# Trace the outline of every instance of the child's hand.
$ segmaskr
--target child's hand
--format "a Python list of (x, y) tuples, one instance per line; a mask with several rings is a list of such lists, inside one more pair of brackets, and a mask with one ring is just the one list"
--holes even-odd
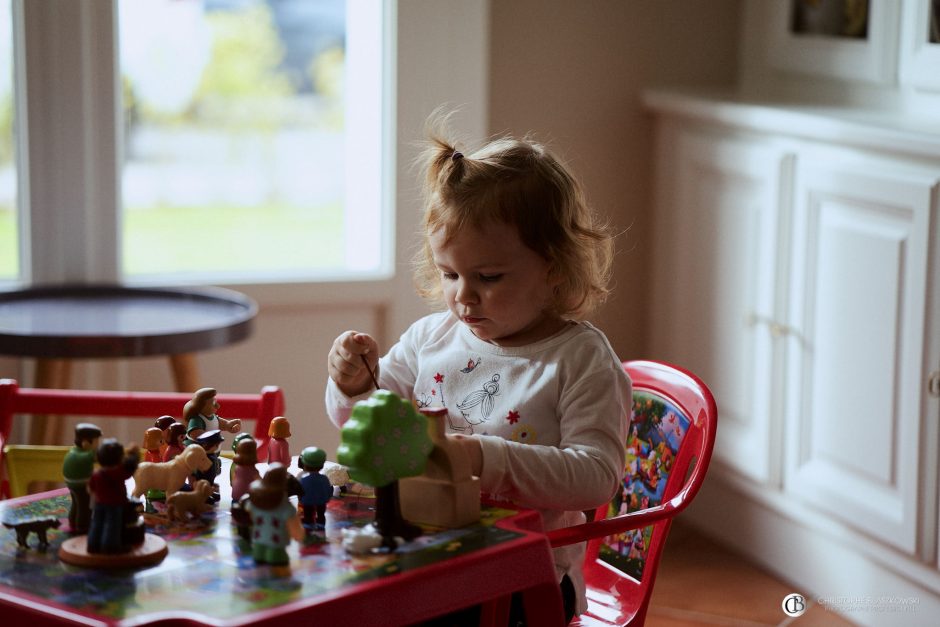
[(378, 346), (376, 341), (367, 334), (351, 331), (346, 331), (336, 338), (330, 351), (328, 359), (328, 371), (329, 375), (343, 393), (350, 397), (365, 393), (373, 387), (372, 376), (366, 366), (374, 372), (378, 361)]

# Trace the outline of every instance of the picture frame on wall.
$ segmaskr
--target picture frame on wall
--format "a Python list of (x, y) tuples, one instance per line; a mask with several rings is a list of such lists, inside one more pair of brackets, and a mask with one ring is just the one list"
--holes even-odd
[(832, 37), (854, 39), (868, 39), (869, 0), (791, 0), (791, 19), (790, 32), (799, 35)]
[(767, 62), (770, 67), (779, 71), (887, 86), (895, 83), (897, 79), (899, 20), (900, 3), (895, 0), (786, 0), (766, 4), (768, 32)]
[(902, 29), (902, 42), (900, 67), (902, 84), (918, 89), (940, 91), (940, 0), (909, 0), (904, 6)]

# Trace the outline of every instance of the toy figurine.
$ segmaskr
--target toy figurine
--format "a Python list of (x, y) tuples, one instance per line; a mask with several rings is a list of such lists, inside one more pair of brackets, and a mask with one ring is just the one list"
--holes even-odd
[(132, 496), (138, 497), (151, 489), (158, 489), (170, 494), (179, 490), (184, 484), (189, 476), (200, 470), (207, 471), (212, 467), (212, 462), (203, 448), (197, 444), (190, 444), (180, 454), (168, 462), (154, 463), (145, 462), (141, 463), (134, 474), (135, 485)]
[(233, 433), (238, 433), (241, 429), (240, 420), (236, 419), (227, 420), (216, 414), (220, 406), (216, 399), (217, 391), (213, 388), (202, 388), (197, 390), (192, 399), (184, 405), (183, 418), (187, 425), (187, 437), (191, 442), (195, 442), (197, 437), (206, 431), (217, 430)]
[(155, 461), (163, 461), (163, 455), (169, 443), (169, 427), (177, 422), (173, 416), (165, 415), (155, 419), (154, 426), (162, 431), (164, 443), (160, 448), (161, 458)]
[(333, 494), (333, 487), (327, 477), (320, 473), (326, 461), (326, 452), (316, 447), (305, 447), (298, 459), (298, 466), (304, 471), (299, 478), (304, 493), (300, 496), (299, 501), (303, 508), (303, 524), (307, 527), (314, 527), (314, 514), (316, 514), (316, 528), (323, 529), (325, 525), (325, 514), (326, 506)]
[(167, 445), (163, 452), (161, 461), (166, 462), (170, 461), (183, 451), (185, 434), (186, 429), (185, 425), (179, 422), (175, 422), (167, 428), (166, 444)]
[(63, 475), (71, 497), (71, 503), (68, 518), (71, 533), (80, 534), (87, 533), (91, 516), (91, 507), (87, 484), (94, 471), (94, 464), (96, 452), (102, 432), (96, 425), (89, 423), (80, 423), (75, 426), (75, 434), (74, 445), (66, 454), (63, 464)]
[(233, 504), (239, 501), (242, 495), (247, 493), (252, 482), (262, 477), (256, 467), (257, 461), (257, 444), (251, 436), (240, 440), (237, 444), (237, 448), (233, 460), (233, 475), (231, 483)]
[(208, 504), (211, 500), (212, 488), (208, 481), (200, 478), (195, 484), (191, 491), (176, 491), (167, 498), (167, 517), (171, 520), (177, 520), (185, 522), (189, 513), (198, 519), (203, 512), (212, 510), (212, 506)]
[(145, 432), (142, 445), (145, 450), (145, 461), (154, 463), (162, 461), (161, 450), (165, 444), (164, 437), (164, 432), (158, 427), (150, 427)]
[(48, 548), (49, 544), (47, 532), (50, 529), (57, 529), (60, 525), (60, 519), (53, 517), (45, 517), (13, 523), (3, 522), (3, 527), (14, 529), (16, 536), (16, 540), (19, 547), (25, 549), (29, 549), (28, 537), (31, 532), (36, 533), (38, 540), (38, 550), (43, 552)]
[(249, 489), (249, 502), (246, 507), (251, 517), (252, 529), (252, 555), (256, 563), (278, 566), (290, 564), (286, 549), (291, 538), (300, 541), (304, 539), (305, 532), (294, 507), (289, 501), (286, 491), (288, 475), (287, 466), (274, 462), (260, 480), (253, 481)]
[(213, 487), (212, 496), (212, 500), (218, 502), (220, 498), (215, 480), (221, 471), (221, 464), (219, 452), (219, 448), (224, 439), (219, 430), (211, 430), (202, 432), (196, 439), (196, 444), (200, 446), (205, 450), (207, 457), (211, 462), (211, 466), (206, 470), (197, 469), (193, 474), (190, 480), (191, 485), (194, 485), (196, 481), (205, 479)]
[(284, 416), (274, 417), (269, 426), (268, 434), (271, 438), (268, 444), (268, 463), (280, 463), (286, 465), (290, 465), (290, 459), (289, 444), (287, 439), (291, 436), (289, 421)]
[(133, 476), (139, 462), (139, 454), (137, 445), (128, 446), (126, 454), (123, 446), (114, 438), (107, 438), (102, 441), (97, 450), (97, 458), (100, 468), (94, 472), (89, 481), (88, 486), (94, 497), (94, 507), (87, 542), (87, 553), (119, 553), (130, 549), (123, 544), (124, 521), (127, 498), (125, 480)]

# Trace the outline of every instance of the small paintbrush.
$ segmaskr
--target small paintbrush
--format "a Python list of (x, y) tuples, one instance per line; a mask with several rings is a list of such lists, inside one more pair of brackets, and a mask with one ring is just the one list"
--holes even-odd
[(360, 356), (366, 368), (370, 375), (372, 381), (376, 389), (377, 390), (381, 389), (378, 382), (376, 377), (371, 367), (370, 367), (365, 355), (360, 355)]

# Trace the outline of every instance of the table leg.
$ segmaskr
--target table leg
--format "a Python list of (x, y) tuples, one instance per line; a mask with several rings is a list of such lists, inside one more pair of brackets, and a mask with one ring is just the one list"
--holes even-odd
[(177, 392), (191, 393), (195, 392), (200, 386), (197, 362), (196, 357), (194, 353), (182, 353), (170, 355), (171, 367)]
[[(36, 384), (37, 388), (56, 389), (69, 389), (71, 382), (71, 375), (72, 367), (71, 360), (63, 359), (38, 359), (36, 366)], [(62, 436), (64, 420), (61, 415), (35, 415), (31, 424), (31, 440), (37, 444), (50, 445), (59, 445), (64, 443), (60, 441)]]

